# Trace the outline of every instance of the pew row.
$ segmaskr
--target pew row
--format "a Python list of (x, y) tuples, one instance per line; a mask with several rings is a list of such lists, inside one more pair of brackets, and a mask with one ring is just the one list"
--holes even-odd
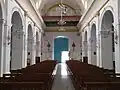
[(114, 87), (115, 89), (116, 90), (120, 90), (120, 78), (116, 77), (115, 78), (114, 72), (111, 71), (113, 70), (108, 70), (101, 68), (100, 68), (96, 66), (81, 62), (77, 60), (69, 60), (71, 61), (66, 61), (67, 67), (68, 65), (68, 71), (69, 69), (71, 79), (76, 90), (113, 90)]
[(12, 74), (5, 74), (3, 75), (3, 79), (1, 80), (0, 87), (1, 87), (0, 90), (15, 90), (13, 89), (18, 90), (51, 90), (52, 85), (55, 75), (53, 75), (53, 73), (55, 69), (57, 62), (53, 60), (47, 60), (42, 62), (41, 62), (37, 64), (35, 64), (31, 66), (29, 66), (20, 70), (19, 68), (19, 70), (15, 70), (12, 72), (10, 73)]

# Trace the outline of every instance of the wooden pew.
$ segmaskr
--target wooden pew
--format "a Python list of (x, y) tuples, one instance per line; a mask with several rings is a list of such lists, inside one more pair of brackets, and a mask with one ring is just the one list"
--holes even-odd
[[(15, 88), (18, 88), (15, 90), (19, 90), (17, 89), (21, 90), (25, 89), (26, 90), (32, 90), (34, 87), (34, 90), (50, 90), (51, 88), (54, 77), (52, 74), (52, 73), (54, 70), (57, 63), (56, 61), (51, 60), (48, 60), (44, 61), (40, 63), (24, 68), (20, 70), (17, 70), (16, 71), (11, 73), (12, 74), (4, 74), (3, 80), (1, 80), (2, 82), (0, 83), (0, 87), (1, 85), (3, 90), (7, 90), (7, 87), (5, 86), (8, 86), (9, 90), (11, 89), (11, 90)], [(31, 85), (31, 87), (26, 87), (28, 86)], [(11, 85), (14, 87), (9, 86)], [(18, 71), (19, 72), (15, 72), (17, 71)], [(26, 86), (24, 85), (28, 85)]]
[(82, 88), (88, 90), (120, 90), (120, 82), (84, 82), (84, 86), (80, 88)]
[[(109, 73), (109, 70), (104, 70), (102, 67), (102, 69), (96, 66), (80, 62), (81, 61), (73, 60), (73, 61), (71, 60), (69, 61), (67, 61), (66, 64), (67, 64), (69, 69), (68, 69), (71, 73), (71, 78), (76, 89), (76, 90), (80, 90), (80, 88), (85, 88), (83, 87), (87, 86), (87, 89), (85, 90), (109, 90), (109, 89), (104, 88), (106, 87), (111, 88), (113, 86), (115, 87), (113, 88), (119, 88), (120, 90), (120, 87), (117, 86), (120, 86), (120, 79), (112, 77), (111, 77), (107, 74), (106, 76), (105, 72), (108, 71)], [(99, 82), (98, 84), (94, 84), (98, 82)], [(103, 86), (104, 86), (103, 88), (99, 88)], [(88, 82), (90, 83), (85, 83)], [(110, 84), (107, 83), (109, 82)], [(110, 89), (111, 90), (113, 89)]]
[(42, 86), (44, 86), (44, 82), (0, 82), (0, 90), (47, 90)]

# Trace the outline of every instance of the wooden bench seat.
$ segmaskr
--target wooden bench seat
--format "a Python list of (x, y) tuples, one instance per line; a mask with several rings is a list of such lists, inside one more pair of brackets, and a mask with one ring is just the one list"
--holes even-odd
[(20, 70), (21, 69), (17, 70), (14, 70), (10, 73), (12, 74), (4, 74), (2, 79), (1, 77), (1, 79), (0, 88), (1, 86), (0, 90), (15, 90), (13, 89), (18, 90), (50, 90), (54, 79), (54, 75), (52, 75), (53, 72), (57, 63), (56, 61), (51, 60), (47, 60), (42, 62), (41, 62), (31, 66), (29, 66)]
[[(71, 77), (71, 78), (76, 89), (76, 90), (80, 90), (81, 88), (88, 88), (84, 90), (114, 90), (113, 89), (113, 87), (117, 89), (118, 90), (119, 87), (119, 90), (120, 90), (120, 87), (117, 86), (120, 86), (120, 79), (118, 78), (116, 78), (112, 76), (110, 76), (110, 74), (114, 74), (113, 70), (109, 70), (97, 67), (97, 66), (92, 65), (85, 63), (83, 63), (77, 60), (69, 60), (71, 61), (67, 61), (66, 63), (68, 66), (68, 70), (70, 71)], [(112, 89), (110, 89), (111, 87)], [(81, 89), (83, 90), (85, 89)], [(100, 83), (97, 83), (98, 82)]]
[(46, 88), (44, 86), (44, 82), (0, 82), (0, 90), (46, 90)]

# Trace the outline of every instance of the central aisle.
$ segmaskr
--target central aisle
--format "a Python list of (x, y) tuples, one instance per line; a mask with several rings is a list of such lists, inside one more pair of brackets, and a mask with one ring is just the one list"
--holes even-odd
[(75, 90), (72, 84), (71, 80), (69, 76), (69, 74), (67, 70), (67, 67), (65, 63), (61, 63), (57, 65), (56, 70), (56, 75), (55, 79), (53, 83), (52, 90)]

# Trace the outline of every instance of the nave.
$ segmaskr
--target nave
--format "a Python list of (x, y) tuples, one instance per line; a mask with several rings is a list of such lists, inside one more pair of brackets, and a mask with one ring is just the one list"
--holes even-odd
[(58, 63), (57, 61), (53, 60), (46, 60), (41, 62), (25, 68), (13, 71), (11, 71), (11, 74), (5, 74), (4, 73), (3, 78), (0, 79), (0, 90), (111, 90), (115, 89), (116, 90), (120, 90), (120, 74), (115, 74), (114, 71), (108, 70), (109, 69), (100, 68), (96, 66), (89, 64), (85, 62), (81, 62), (77, 60), (70, 60), (65, 62), (67, 63)]
[[(40, 66), (35, 65), (37, 66), (35, 66), (36, 68), (39, 67), (40, 70), (39, 70), (39, 75), (38, 73), (37, 69), (35, 72), (35, 68), (34, 67), (34, 71), (32, 71), (28, 71), (28, 70), (27, 71), (28, 67), (25, 71), (24, 69), (21, 74), (19, 73), (17, 73), (17, 72), (21, 71), (19, 69), (16, 73), (16, 74), (15, 75), (15, 71), (13, 73), (9, 74), (4, 74), (4, 78), (3, 76), (4, 79), (2, 79), (0, 85), (1, 89), (0, 90), (12, 90), (16, 88), (16, 90), (20, 89), (21, 90), (23, 89), (30, 90), (33, 88), (36, 90), (39, 89), (37, 90), (41, 89), (40, 90), (75, 90), (71, 80), (70, 78), (70, 74), (68, 70), (67, 65), (64, 63), (58, 63), (58, 65), (57, 63), (55, 67), (54, 65), (54, 69), (52, 74), (54, 77), (53, 76), (54, 80), (52, 81), (46, 81), (50, 83), (44, 87), (44, 86), (41, 88), (42, 85), (39, 83), (44, 81), (43, 80), (48, 77), (46, 74), (42, 74), (45, 73), (47, 73), (48, 72), (48, 67), (47, 69), (44, 68), (46, 67), (42, 68), (43, 70), (40, 69), (42, 67)], [(55, 62), (53, 61), (43, 61), (43, 63), (48, 62), (46, 63), (51, 62)], [(36, 87), (37, 86), (36, 82), (39, 82), (38, 85), (40, 85), (39, 88)], [(29, 69), (32, 68), (30, 69), (32, 70), (33, 65), (32, 67), (30, 67)], [(37, 74), (34, 73), (36, 72), (37, 70)], [(39, 79), (42, 78), (44, 79)], [(35, 85), (33, 84), (36, 84), (36, 86)], [(39, 65), (41, 64), (37, 64)], [(46, 72), (45, 70), (46, 70), (47, 70)], [(39, 76), (38, 78), (38, 74)], [(47, 84), (46, 82), (45, 84)], [(29, 73), (30, 72), (32, 73)], [(29, 74), (31, 75), (28, 75)], [(15, 79), (14, 77), (15, 76)], [(25, 83), (22, 83), (23, 82)], [(29, 86), (30, 85), (32, 86)], [(12, 86), (14, 87), (11, 87)]]
[(70, 76), (70, 74), (65, 63), (59, 63), (61, 64), (57, 64), (56, 69), (56, 76), (53, 83), (52, 90), (75, 90), (71, 80), (69, 76)]

